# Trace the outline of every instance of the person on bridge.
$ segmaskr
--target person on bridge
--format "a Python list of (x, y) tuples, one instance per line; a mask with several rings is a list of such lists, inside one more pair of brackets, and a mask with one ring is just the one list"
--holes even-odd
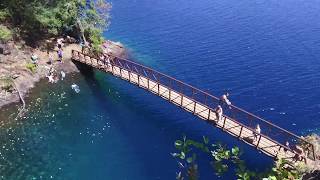
[(288, 150), (291, 150), (290, 143), (287, 141), (286, 141), (284, 150), (285, 154)]
[(307, 163), (306, 156), (303, 148), (298, 145), (295, 145), (294, 149), (293, 150), (295, 153), (295, 157), (294, 155), (295, 162), (298, 161), (305, 161), (303, 162)]
[(215, 112), (217, 123), (222, 119), (223, 111), (222, 107), (219, 105), (215, 108)]
[(220, 97), (219, 104), (222, 106), (227, 105), (229, 109), (231, 109), (230, 105), (231, 107), (231, 103), (229, 99), (228, 100), (229, 94), (228, 92), (224, 94)]
[(258, 138), (261, 132), (261, 129), (259, 124), (257, 124), (257, 125), (253, 133), (254, 133), (254, 141), (258, 140)]

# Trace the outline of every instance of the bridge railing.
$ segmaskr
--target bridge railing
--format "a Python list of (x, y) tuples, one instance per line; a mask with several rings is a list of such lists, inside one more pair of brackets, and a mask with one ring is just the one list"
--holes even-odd
[[(91, 63), (95, 62), (97, 64), (103, 65), (104, 68), (111, 66), (121, 67), (123, 69), (141, 76), (145, 77), (174, 91), (196, 101), (209, 108), (214, 109), (220, 104), (221, 104), (220, 99), (210, 94), (192, 86), (174, 78), (150, 68), (127, 59), (121, 58), (111, 55), (105, 55), (102, 57), (98, 57), (92, 58), (92, 56), (89, 58)], [(295, 147), (289, 146), (291, 147), (286, 146), (286, 142), (288, 142), (292, 145), (298, 144), (303, 144), (303, 147), (307, 154), (308, 158), (315, 160), (314, 146), (300, 137), (268, 121), (242, 109), (234, 105), (224, 106), (223, 108), (225, 116), (254, 131), (254, 130), (259, 123), (261, 130), (260, 135), (277, 143), (283, 148), (291, 151)], [(73, 51), (73, 56), (84, 56), (89, 57), (77, 51)]]

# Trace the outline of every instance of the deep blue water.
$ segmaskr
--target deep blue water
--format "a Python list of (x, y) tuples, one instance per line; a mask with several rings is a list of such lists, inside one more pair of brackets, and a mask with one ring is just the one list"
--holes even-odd
[[(319, 19), (320, 1), (285, 0), (281, 1), (273, 0), (254, 1), (246, 0), (199, 0), (195, 1), (169, 0), (137, 0), (131, 1), (113, 0), (112, 21), (110, 28), (105, 33), (106, 38), (121, 42), (130, 49), (132, 56), (138, 61), (218, 96), (226, 91), (230, 92), (233, 103), (265, 118), (300, 135), (312, 132), (319, 133), (320, 104), (319, 99), (320, 76), (318, 58), (320, 54), (320, 23)], [(213, 141), (220, 141), (229, 146), (238, 145), (243, 149), (245, 158), (251, 168), (264, 169), (272, 164), (271, 159), (197, 119), (191, 115), (157, 97), (124, 81), (96, 71), (93, 78), (86, 78), (80, 74), (69, 75), (65, 81), (53, 86), (44, 81), (39, 84), (40, 88), (31, 94), (29, 111), (25, 119), (14, 121), (11, 116), (1, 122), (0, 141), (0, 172), (4, 179), (72, 179), (137, 179), (141, 180), (160, 179), (174, 179), (178, 164), (170, 155), (174, 150), (173, 142), (184, 134), (191, 138), (201, 140), (202, 135), (206, 135)], [(200, 164), (200, 179), (217, 179), (210, 167)], [(70, 90), (71, 83), (77, 83), (81, 90), (80, 94), (76, 94)], [(234, 179), (233, 171), (219, 179)], [(13, 111), (1, 112), (0, 117), (5, 117)]]

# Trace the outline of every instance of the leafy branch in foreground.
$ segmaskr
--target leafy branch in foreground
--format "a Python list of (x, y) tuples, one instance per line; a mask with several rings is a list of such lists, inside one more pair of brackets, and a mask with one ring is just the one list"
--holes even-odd
[(266, 172), (256, 172), (249, 169), (241, 158), (242, 153), (238, 147), (234, 147), (230, 149), (220, 143), (210, 144), (208, 137), (203, 137), (203, 141), (199, 142), (189, 139), (185, 136), (180, 140), (175, 140), (175, 147), (177, 151), (171, 155), (176, 158), (178, 162), (179, 166), (179, 171), (176, 178), (178, 180), (183, 180), (188, 179), (193, 180), (197, 180), (199, 176), (198, 170), (199, 166), (197, 163), (197, 154), (202, 153), (208, 156), (210, 162), (216, 175), (221, 176), (228, 172), (230, 166), (234, 167), (235, 174), (239, 180), (259, 179), (272, 180), (288, 179), (288, 180), (301, 178), (302, 174), (290, 166), (289, 167), (287, 161), (281, 159), (276, 162), (274, 167), (270, 170), (266, 170)]

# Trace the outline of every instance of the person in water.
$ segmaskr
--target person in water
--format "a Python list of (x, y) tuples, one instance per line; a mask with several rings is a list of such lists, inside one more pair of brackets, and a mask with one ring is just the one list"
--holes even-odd
[(63, 80), (64, 79), (66, 75), (64, 71), (61, 71), (61, 80)]
[(221, 106), (219, 105), (215, 108), (215, 112), (217, 123), (222, 119), (223, 111)]
[(76, 93), (79, 93), (80, 91), (80, 89), (78, 85), (76, 84), (72, 84), (71, 87)]

